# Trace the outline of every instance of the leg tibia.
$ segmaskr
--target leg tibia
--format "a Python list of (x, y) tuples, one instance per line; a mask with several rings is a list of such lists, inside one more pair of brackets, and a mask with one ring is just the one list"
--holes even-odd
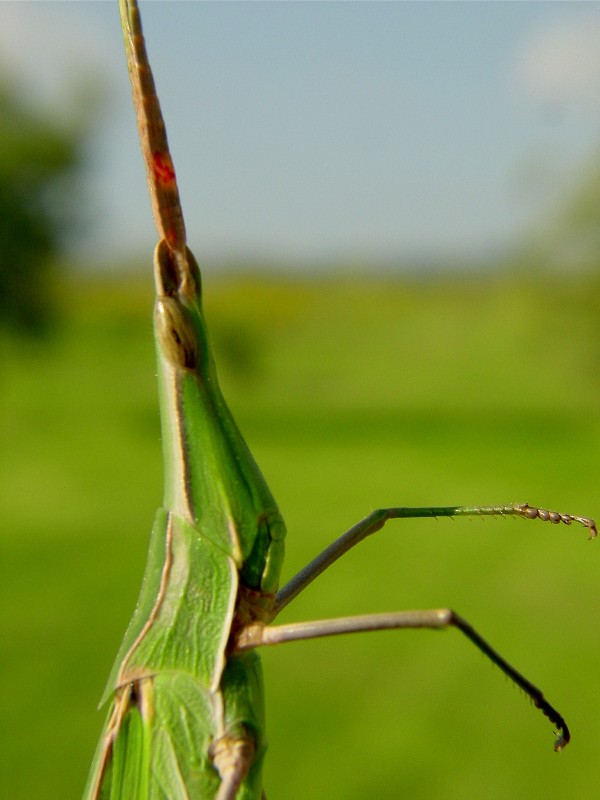
[(555, 750), (559, 751), (569, 742), (570, 734), (564, 718), (545, 698), (541, 691), (503, 658), (495, 649), (490, 646), (468, 622), (450, 609), (432, 609), (430, 610), (416, 610), (355, 616), (273, 626), (256, 623), (248, 626), (241, 631), (236, 643), (236, 650), (244, 650), (262, 646), (274, 645), (288, 642), (342, 634), (393, 629), (408, 629), (421, 628), (440, 629), (448, 627), (456, 627), (460, 631), (530, 697), (534, 704), (559, 730), (555, 744)]

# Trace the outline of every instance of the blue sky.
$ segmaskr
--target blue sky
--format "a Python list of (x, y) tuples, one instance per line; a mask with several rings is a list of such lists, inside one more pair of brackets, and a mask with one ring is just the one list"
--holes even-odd
[[(600, 2), (207, 2), (150, 0), (141, 3), (145, 31), (178, 174), (190, 242), (201, 259), (243, 258), (269, 261), (280, 258), (307, 263), (323, 260), (477, 258), (517, 242), (558, 208), (566, 190), (582, 175), (600, 144)], [(132, 112), (116, 2), (22, 2), (0, 2), (0, 70), (14, 78), (29, 101), (67, 119), (78, 87), (90, 76), (100, 82), (105, 100), (90, 143), (86, 203), (89, 222), (75, 248), (88, 263), (148, 252), (155, 240)]]

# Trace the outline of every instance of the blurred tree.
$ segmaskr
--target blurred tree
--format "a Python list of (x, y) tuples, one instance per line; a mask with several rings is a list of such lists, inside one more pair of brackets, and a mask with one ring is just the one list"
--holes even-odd
[(571, 177), (567, 187), (558, 187), (557, 196), (544, 219), (534, 230), (530, 237), (528, 254), (534, 262), (562, 273), (589, 275), (597, 275), (600, 270), (600, 159), (597, 149), (583, 164), (577, 174)]
[(574, 265), (587, 271), (597, 271), (600, 266), (600, 161), (596, 150), (585, 168), (575, 189), (567, 198), (560, 222), (564, 239), (563, 246), (566, 255)]
[(0, 87), (0, 326), (38, 335), (47, 331), (54, 315), (50, 295), (52, 272), (56, 263), (64, 234), (74, 221), (75, 176), (81, 160), (83, 132), (79, 126), (67, 131), (48, 118), (27, 109), (7, 87)]

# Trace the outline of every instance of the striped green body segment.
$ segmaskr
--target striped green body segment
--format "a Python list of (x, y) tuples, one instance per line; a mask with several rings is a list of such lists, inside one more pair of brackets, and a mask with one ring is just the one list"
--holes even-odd
[(263, 687), (259, 656), (254, 652), (228, 654), (231, 632), (271, 607), (283, 556), (284, 524), (273, 499), (233, 419), (220, 390), (202, 311), (199, 270), (188, 249), (184, 266), (180, 265), (163, 241), (155, 253), (156, 302), (155, 321), (164, 456), (166, 467), (164, 506), (157, 513), (139, 600), (110, 676), (104, 699), (114, 699), (94, 763), (86, 796), (92, 798), (217, 798), (231, 769), (244, 778), (233, 797), (261, 798), (260, 768), (265, 750)]

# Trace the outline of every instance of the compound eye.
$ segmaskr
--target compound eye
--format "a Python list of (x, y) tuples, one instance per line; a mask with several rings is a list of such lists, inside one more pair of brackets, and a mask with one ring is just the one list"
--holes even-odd
[(157, 300), (155, 314), (155, 327), (157, 339), (162, 352), (173, 365), (185, 369), (192, 370), (196, 368), (199, 356), (197, 338), (197, 334), (188, 312), (177, 300), (171, 297), (162, 297)]

